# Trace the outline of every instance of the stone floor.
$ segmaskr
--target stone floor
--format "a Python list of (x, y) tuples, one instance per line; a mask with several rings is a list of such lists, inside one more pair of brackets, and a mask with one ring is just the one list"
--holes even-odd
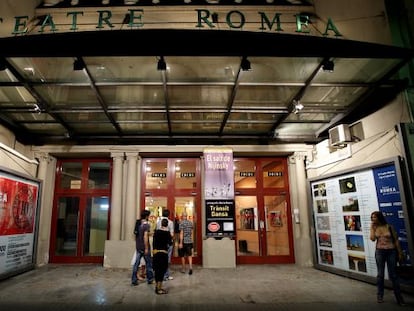
[(13, 277), (0, 281), (0, 310), (8, 311), (31, 310), (53, 311), (68, 310), (147, 310), (179, 311), (202, 310), (258, 310), (262, 311), (271, 310), (353, 310), (389, 310), (414, 309), (414, 295), (405, 293), (406, 306), (402, 307), (395, 303), (392, 291), (386, 289), (385, 302), (381, 304), (376, 303), (376, 289), (375, 285), (311, 268), (304, 268), (293, 265), (242, 265), (232, 269), (208, 269), (195, 266), (193, 275), (179, 273), (179, 267), (172, 267), (173, 280), (165, 282), (165, 288), (169, 290), (168, 295), (155, 295), (154, 286), (142, 283), (134, 287), (130, 285), (130, 269), (106, 269), (101, 266), (91, 265), (48, 265)]

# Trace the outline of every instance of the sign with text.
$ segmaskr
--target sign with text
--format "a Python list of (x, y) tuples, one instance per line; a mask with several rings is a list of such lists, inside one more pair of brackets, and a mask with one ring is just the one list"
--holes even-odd
[(234, 219), (235, 215), (234, 208), (234, 178), (233, 151), (229, 148), (206, 148), (204, 151), (204, 160), (205, 180), (204, 184), (206, 213), (206, 227), (208, 237), (213, 237), (234, 236)]

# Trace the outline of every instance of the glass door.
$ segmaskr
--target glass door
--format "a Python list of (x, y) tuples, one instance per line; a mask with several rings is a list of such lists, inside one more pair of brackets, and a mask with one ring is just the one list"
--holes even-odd
[(71, 160), (58, 161), (58, 171), (56, 179), (54, 206), (52, 214), (52, 226), (50, 256), (52, 263), (103, 263), (105, 241), (108, 237), (109, 214), (110, 208), (110, 182), (111, 162), (107, 160)]
[(294, 263), (292, 228), (290, 206), (288, 198), (287, 167), (286, 159), (235, 159), (234, 163), (235, 171), (235, 180), (236, 236), (237, 263), (241, 264), (258, 263)]
[(200, 171), (199, 167), (200, 163), (200, 159), (180, 159), (176, 158), (166, 159), (161, 158), (151, 159), (143, 159), (143, 173), (142, 178), (144, 205), (145, 209), (150, 211), (151, 232), (154, 232), (157, 219), (161, 216), (164, 209), (170, 210), (170, 219), (174, 221), (175, 225), (175, 242), (172, 263), (177, 264), (181, 262), (178, 256), (178, 226), (182, 218), (183, 212), (187, 214), (189, 220), (193, 221), (193, 239), (194, 243), (193, 256), (193, 262), (196, 264), (201, 262), (200, 253), (201, 238), (200, 233), (199, 222), (200, 213), (198, 212), (200, 208)]

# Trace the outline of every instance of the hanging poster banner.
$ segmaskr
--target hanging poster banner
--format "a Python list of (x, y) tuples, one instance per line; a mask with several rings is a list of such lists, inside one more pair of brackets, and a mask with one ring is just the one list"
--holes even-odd
[(369, 167), (362, 168), (349, 172), (341, 173), (320, 179), (311, 179), (310, 186), (315, 227), (316, 259), (318, 268), (336, 269), (362, 277), (375, 278), (377, 273), (375, 258), (375, 243), (370, 240), (370, 216), (373, 211), (381, 211), (389, 224), (393, 225), (398, 234), (399, 241), (404, 253), (404, 265), (412, 266), (409, 245), (409, 233), (406, 215), (405, 204), (403, 200), (404, 196), (400, 191), (402, 179), (398, 160), (394, 160)]
[(0, 279), (34, 268), (35, 237), (37, 230), (37, 222), (38, 206), (40, 182), (35, 180), (26, 178), (17, 174), (0, 169)]
[(205, 179), (204, 185), (205, 193), (206, 221), (206, 233), (207, 237), (231, 237), (235, 234), (234, 223), (235, 219), (234, 192), (234, 181), (233, 152), (231, 148), (206, 148), (204, 151), (204, 157)]

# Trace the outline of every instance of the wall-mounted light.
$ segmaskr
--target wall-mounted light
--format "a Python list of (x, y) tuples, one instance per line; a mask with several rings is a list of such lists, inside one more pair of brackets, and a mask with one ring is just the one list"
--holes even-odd
[(251, 64), (249, 60), (245, 56), (242, 58), (241, 65), (241, 69), (244, 71), (250, 71), (251, 69)]
[(334, 70), (334, 62), (330, 60), (326, 60), (322, 65), (322, 67), (323, 71), (328, 72), (333, 72)]
[(166, 64), (166, 63), (163, 56), (161, 56), (158, 61), (157, 66), (157, 70), (161, 71), (165, 71), (167, 67)]

